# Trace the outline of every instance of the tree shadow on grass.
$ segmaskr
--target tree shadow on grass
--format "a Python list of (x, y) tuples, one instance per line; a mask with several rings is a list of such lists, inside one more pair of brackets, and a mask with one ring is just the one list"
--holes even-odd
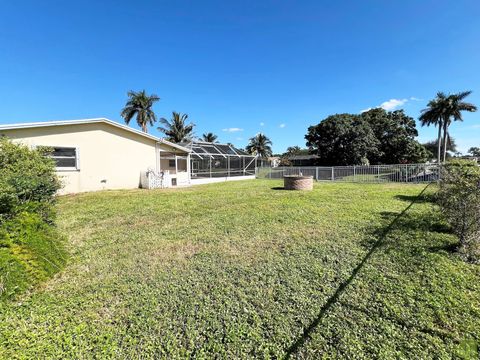
[(355, 278), (358, 272), (362, 269), (366, 262), (370, 259), (372, 255), (379, 247), (383, 245), (390, 231), (398, 226), (402, 226), (403, 218), (408, 211), (418, 200), (423, 201), (425, 192), (429, 185), (427, 185), (417, 196), (413, 197), (409, 205), (400, 213), (388, 213), (392, 216), (392, 220), (388, 225), (377, 232), (378, 235), (376, 240), (370, 249), (357, 266), (353, 270), (349, 277), (341, 283), (335, 292), (326, 302), (320, 310), (316, 317), (303, 331), (302, 335), (291, 344), (286, 350), (286, 359), (297, 353), (300, 348), (310, 339), (313, 332), (333, 305), (338, 302), (340, 296)]
[(413, 201), (416, 203), (435, 203), (436, 201), (436, 194), (432, 193), (423, 193), (423, 194), (416, 196), (418, 195), (397, 195), (393, 198), (400, 200), (408, 202), (412, 202)]

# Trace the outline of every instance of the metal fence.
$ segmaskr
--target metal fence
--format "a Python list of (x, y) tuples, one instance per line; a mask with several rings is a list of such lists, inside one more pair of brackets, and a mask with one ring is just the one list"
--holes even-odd
[(439, 178), (439, 166), (435, 164), (397, 164), (395, 165), (380, 165), (358, 166), (310, 167), (258, 167), (256, 170), (256, 177), (266, 179), (281, 179), (285, 175), (296, 175), (311, 176), (318, 181), (335, 181), (352, 182), (373, 183), (394, 182), (417, 183), (425, 183), (437, 181)]

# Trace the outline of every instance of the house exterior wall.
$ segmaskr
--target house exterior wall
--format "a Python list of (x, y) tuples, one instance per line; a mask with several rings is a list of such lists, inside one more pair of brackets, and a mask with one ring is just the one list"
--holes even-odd
[(0, 135), (5, 135), (13, 140), (32, 146), (73, 147), (78, 148), (79, 162), (79, 170), (59, 170), (58, 174), (64, 184), (61, 193), (72, 193), (110, 189), (121, 189), (138, 188), (140, 183), (140, 173), (150, 168), (157, 171), (159, 165), (158, 150), (164, 144), (158, 144), (155, 140), (103, 123), (93, 123), (89, 124), (79, 124), (0, 130)]

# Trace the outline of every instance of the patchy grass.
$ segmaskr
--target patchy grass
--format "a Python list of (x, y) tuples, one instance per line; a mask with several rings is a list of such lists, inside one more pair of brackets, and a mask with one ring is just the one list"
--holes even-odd
[(69, 235), (70, 263), (64, 271), (39, 290), (0, 309), (0, 358), (58, 357), (67, 358), (210, 357), (214, 354), (223, 358), (331, 357), (338, 358), (445, 358), (474, 356), (480, 337), (480, 267), (464, 263), (448, 251), (455, 241), (429, 200), (430, 188), (420, 195), (425, 186), (394, 184), (315, 184), (314, 192), (291, 192), (271, 189), (280, 186), (278, 181), (257, 180), (208, 185), (179, 190), (100, 192), (62, 198), (59, 205), (60, 229)]

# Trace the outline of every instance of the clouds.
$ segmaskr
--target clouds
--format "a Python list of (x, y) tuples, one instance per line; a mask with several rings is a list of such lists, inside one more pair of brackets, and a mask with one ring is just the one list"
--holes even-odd
[(287, 126), (285, 125), (287, 124), (283, 123), (279, 125), (280, 128), (284, 128)]
[(408, 99), (390, 99), (390, 100), (383, 102), (379, 107), (385, 109), (383, 110), (390, 111), (396, 109), (396, 108), (401, 106), (408, 102)]
[(244, 130), (241, 128), (236, 127), (232, 127), (230, 128), (226, 128), (222, 129), (222, 131), (231, 133), (236, 132), (240, 132)]
[[(422, 101), (424, 100), (413, 96), (409, 98), (397, 99), (394, 98), (389, 100), (382, 103), (378, 106), (374, 107), (375, 108), (381, 108), (387, 111), (391, 111), (396, 109), (406, 104), (407, 102), (412, 101)], [(360, 111), (362, 113), (368, 111), (372, 109), (372, 107), (370, 107)]]
[(262, 127), (266, 124), (264, 122), (260, 122), (260, 126)]

